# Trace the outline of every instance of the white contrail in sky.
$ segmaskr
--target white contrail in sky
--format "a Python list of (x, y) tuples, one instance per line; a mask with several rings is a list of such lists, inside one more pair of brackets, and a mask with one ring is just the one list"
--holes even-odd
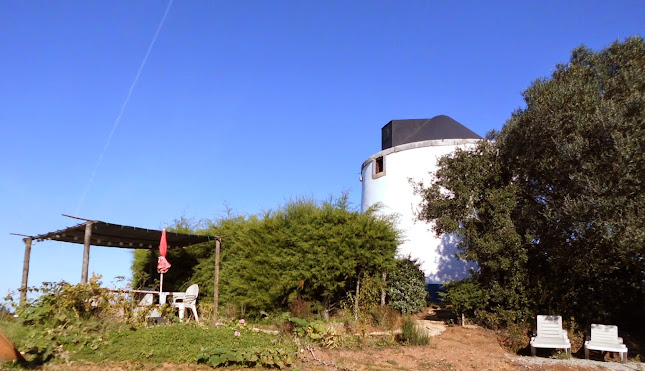
[(105, 154), (112, 140), (114, 134), (118, 126), (130, 99), (134, 89), (145, 66), (150, 53), (164, 24), (172, 4), (174, 0), (170, 0), (152, 40), (142, 61), (135, 77), (131, 84), (126, 97), (122, 105), (119, 113), (115, 120), (102, 151), (99, 156), (86, 187), (77, 205), (74, 215), (78, 215), (93, 183), (98, 169), (102, 162)]

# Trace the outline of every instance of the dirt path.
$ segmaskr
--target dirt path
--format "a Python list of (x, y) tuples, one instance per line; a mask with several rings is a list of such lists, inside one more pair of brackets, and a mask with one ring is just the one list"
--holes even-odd
[(316, 360), (306, 351), (307, 361), (300, 367), (307, 370), (537, 370), (601, 370), (605, 369), (624, 370), (639, 370), (639, 364), (631, 363), (624, 365), (613, 362), (600, 362), (575, 359), (571, 360), (556, 360), (538, 357), (524, 357), (508, 354), (498, 343), (496, 334), (492, 331), (477, 327), (450, 326), (437, 336), (432, 337), (430, 345), (415, 347), (402, 346), (390, 348), (368, 348), (360, 350), (336, 350), (314, 349)]

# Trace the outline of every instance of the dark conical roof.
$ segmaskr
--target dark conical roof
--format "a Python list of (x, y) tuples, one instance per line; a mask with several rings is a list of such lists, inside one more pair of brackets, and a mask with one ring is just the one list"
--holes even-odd
[(482, 137), (450, 117), (445, 115), (439, 115), (429, 119), (416, 119), (392, 120), (382, 128), (382, 150), (403, 144), (429, 140), (456, 139), (483, 139)]

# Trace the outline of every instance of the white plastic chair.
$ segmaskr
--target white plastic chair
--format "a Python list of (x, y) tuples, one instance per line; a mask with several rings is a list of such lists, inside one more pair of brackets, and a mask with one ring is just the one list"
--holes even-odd
[(571, 345), (566, 331), (562, 329), (562, 316), (542, 315), (537, 315), (537, 333), (531, 338), (530, 343), (532, 357), (536, 355), (536, 348), (559, 348), (564, 349), (568, 355), (571, 355)]
[(184, 319), (186, 307), (187, 308), (191, 309), (194, 315), (196, 321), (199, 322), (199, 318), (197, 313), (196, 304), (197, 298), (199, 291), (197, 283), (189, 286), (185, 294), (181, 296), (174, 296), (172, 301), (171, 306), (178, 308), (179, 316), (180, 320)]
[(589, 350), (605, 351), (610, 352), (618, 352), (623, 363), (625, 363), (627, 359), (627, 352), (628, 350), (621, 337), (618, 337), (618, 330), (617, 326), (613, 325), (591, 324), (591, 336), (584, 344), (585, 358), (589, 360)]

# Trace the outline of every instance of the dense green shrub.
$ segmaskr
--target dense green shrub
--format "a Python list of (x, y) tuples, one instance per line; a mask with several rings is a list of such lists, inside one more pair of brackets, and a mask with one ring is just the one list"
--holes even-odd
[[(398, 242), (398, 234), (390, 219), (378, 216), (373, 208), (363, 213), (350, 208), (346, 194), (336, 199), (321, 202), (305, 199), (292, 200), (277, 210), (246, 217), (230, 215), (226, 218), (199, 224), (195, 229), (184, 223), (180, 227), (198, 233), (222, 236), (219, 300), (222, 307), (229, 306), (242, 309), (252, 316), (259, 316), (260, 312), (285, 311), (297, 296), (310, 304), (313, 312), (328, 313), (340, 307), (341, 302), (347, 298), (349, 293), (355, 292), (357, 279), (392, 269)], [(213, 294), (214, 264), (214, 247), (210, 244), (202, 244), (176, 252), (169, 250), (169, 260), (173, 266), (165, 277), (164, 283), (180, 289), (192, 283), (199, 283), (201, 300), (211, 300)], [(132, 267), (134, 276), (145, 278), (156, 260), (153, 253), (137, 253)], [(158, 276), (153, 270), (149, 277)]]
[(441, 293), (440, 294), (445, 303), (452, 306), (453, 311), (458, 315), (464, 315), (471, 318), (475, 318), (475, 310), (479, 311), (487, 305), (488, 297), (487, 293), (475, 282), (471, 279), (465, 279), (461, 281), (453, 281), (444, 285), (445, 292)]
[(341, 341), (341, 336), (335, 332), (332, 328), (325, 325), (325, 323), (318, 321), (307, 321), (307, 320), (295, 317), (291, 317), (287, 319), (292, 325), (292, 332), (299, 338), (306, 342), (321, 346), (328, 348), (334, 348), (339, 346)]
[(397, 259), (395, 267), (387, 276), (387, 294), (389, 305), (404, 314), (410, 314), (419, 312), (426, 306), (426, 302), (428, 295), (425, 286), (425, 277), (417, 260), (409, 257)]

